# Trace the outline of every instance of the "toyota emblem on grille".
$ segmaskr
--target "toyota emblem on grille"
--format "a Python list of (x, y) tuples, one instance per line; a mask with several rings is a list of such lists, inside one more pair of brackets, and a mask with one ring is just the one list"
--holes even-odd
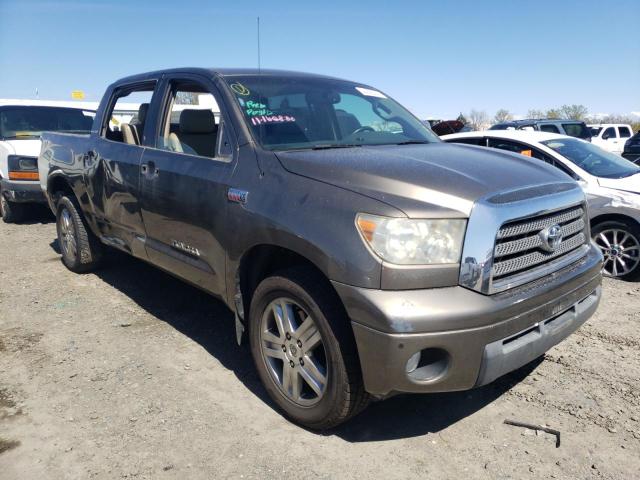
[(563, 237), (562, 229), (560, 225), (557, 224), (546, 228), (540, 232), (540, 236), (542, 240), (542, 248), (549, 252), (554, 252), (562, 241)]

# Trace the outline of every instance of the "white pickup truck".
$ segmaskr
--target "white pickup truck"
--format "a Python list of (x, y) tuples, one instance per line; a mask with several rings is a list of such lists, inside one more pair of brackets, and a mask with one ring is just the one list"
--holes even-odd
[(592, 124), (588, 126), (592, 134), (592, 143), (607, 151), (620, 155), (622, 154), (626, 141), (633, 135), (633, 131), (630, 125), (624, 124)]
[(25, 205), (29, 203), (46, 203), (40, 184), (37, 160), (41, 147), (40, 135), (44, 131), (51, 131), (81, 133), (89, 133), (96, 112), (75, 108), (42, 105), (35, 102), (31, 105), (24, 101), (7, 104), (0, 103), (0, 213), (4, 221), (8, 223), (17, 222), (24, 218), (26, 212)]

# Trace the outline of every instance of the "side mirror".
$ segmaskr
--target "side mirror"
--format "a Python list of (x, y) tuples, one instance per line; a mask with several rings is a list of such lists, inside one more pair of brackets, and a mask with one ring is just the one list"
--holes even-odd
[(604, 140), (606, 140), (610, 138), (610, 135), (607, 133), (603, 133), (602, 138)]

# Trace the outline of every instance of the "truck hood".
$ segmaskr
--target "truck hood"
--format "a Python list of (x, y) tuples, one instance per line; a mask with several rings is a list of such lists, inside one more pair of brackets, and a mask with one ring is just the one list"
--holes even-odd
[(622, 178), (616, 179), (602, 178), (598, 178), (598, 184), (603, 187), (620, 190), (633, 193), (640, 193), (640, 174), (636, 174), (629, 177)]
[(6, 140), (2, 141), (14, 151), (11, 154), (37, 157), (39, 155), (41, 147), (41, 141), (38, 137), (38, 139), (16, 139)]
[(503, 151), (473, 146), (441, 143), (423, 145), (385, 146), (371, 146), (337, 149), (277, 152), (277, 156), (288, 171), (359, 193), (387, 203), (401, 210), (410, 217), (417, 218), (427, 215), (438, 217), (452, 216), (459, 217), (468, 216), (475, 201), (489, 194), (536, 185), (569, 181), (567, 176), (540, 161)]

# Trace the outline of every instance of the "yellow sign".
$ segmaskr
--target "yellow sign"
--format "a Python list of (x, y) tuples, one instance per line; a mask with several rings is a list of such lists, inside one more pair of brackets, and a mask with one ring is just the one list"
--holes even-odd
[(83, 91), (79, 90), (75, 90), (71, 92), (71, 95), (72, 99), (79, 100), (81, 100), (85, 98), (85, 95)]

